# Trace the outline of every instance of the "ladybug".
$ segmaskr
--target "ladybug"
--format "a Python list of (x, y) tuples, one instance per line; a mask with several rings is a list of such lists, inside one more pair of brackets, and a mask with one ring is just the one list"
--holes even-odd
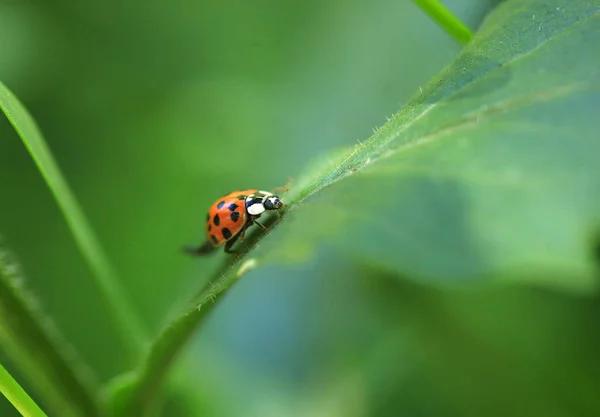
[(224, 196), (216, 201), (210, 208), (206, 218), (206, 232), (208, 240), (202, 246), (185, 248), (187, 252), (194, 255), (201, 255), (209, 253), (225, 243), (224, 252), (240, 254), (231, 248), (239, 238), (242, 238), (247, 228), (254, 224), (258, 225), (267, 234), (267, 228), (256, 220), (267, 210), (277, 210), (284, 207), (280, 197), (269, 192), (250, 189), (251, 190), (235, 191)]

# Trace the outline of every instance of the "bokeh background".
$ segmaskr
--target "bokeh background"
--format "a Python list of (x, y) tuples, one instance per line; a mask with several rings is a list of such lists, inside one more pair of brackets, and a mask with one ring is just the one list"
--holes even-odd
[[(352, 146), (365, 138), (456, 55), (460, 47), (411, 2), (394, 0), (281, 2), (272, 0), (221, 2), (175, 0), (170, 2), (0, 0), (0, 79), (23, 101), (38, 123), (64, 173), (92, 223), (145, 325), (155, 334), (173, 309), (197, 292), (225, 255), (192, 260), (179, 252), (185, 243), (201, 243), (205, 211), (217, 196), (235, 189), (278, 187), (300, 173), (310, 160), (341, 146)], [(300, 265), (268, 265), (249, 272), (221, 303), (187, 349), (172, 373), (164, 416), (551, 416), (598, 415), (597, 383), (600, 369), (596, 318), (600, 312), (598, 300), (522, 286), (446, 289), (426, 287), (405, 277), (391, 277), (371, 265), (359, 264), (324, 246), (315, 258)], [(66, 337), (103, 382), (132, 367), (91, 276), (52, 197), (21, 142), (4, 118), (0, 118), (0, 234), (21, 260), (31, 289)], [(444, 3), (474, 29), (496, 0), (448, 0)], [(0, 416), (18, 415), (2, 397)], [(4, 356), (0, 357), (8, 368), (21, 377)]]

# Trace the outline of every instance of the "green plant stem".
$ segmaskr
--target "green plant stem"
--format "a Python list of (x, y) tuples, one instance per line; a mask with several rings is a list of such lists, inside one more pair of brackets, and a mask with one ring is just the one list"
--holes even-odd
[(148, 339), (141, 322), (126, 296), (100, 244), (74, 195), (63, 176), (40, 131), (32, 118), (25, 108), (6, 86), (0, 82), (0, 107), (3, 111), (26, 147), (55, 198), (75, 239), (77, 245), (93, 274), (109, 308), (112, 313), (115, 323), (128, 347), (136, 355)]
[(473, 36), (472, 31), (444, 6), (437, 0), (413, 0), (416, 4), (458, 42), (462, 44), (467, 44)]
[(0, 390), (5, 396), (24, 417), (46, 417), (46, 415), (33, 400), (3, 366), (0, 363)]

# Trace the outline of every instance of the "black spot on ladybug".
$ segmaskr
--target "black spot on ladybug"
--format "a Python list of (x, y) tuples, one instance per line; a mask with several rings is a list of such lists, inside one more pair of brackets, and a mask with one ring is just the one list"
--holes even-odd
[(208, 226), (208, 231), (210, 232), (212, 228), (212, 224), (209, 223)]
[(220, 219), (218, 213), (216, 214), (215, 215), (213, 219), (213, 223), (216, 225), (214, 226), (219, 226), (220, 224)]
[(220, 201), (217, 206), (218, 209), (222, 209), (223, 205), (224, 207), (225, 201)]
[(216, 245), (218, 244), (218, 241), (215, 235), (211, 235), (212, 242)]
[(223, 235), (225, 239), (229, 239), (233, 236), (232, 235), (231, 231), (227, 228), (223, 228), (222, 231)]
[(240, 216), (240, 213), (238, 212), (235, 212), (231, 213), (230, 217), (233, 222), (237, 222)]
[(234, 203), (233, 203), (228, 206), (228, 209), (233, 212), (234, 211), (238, 208), (238, 207), (239, 206)]

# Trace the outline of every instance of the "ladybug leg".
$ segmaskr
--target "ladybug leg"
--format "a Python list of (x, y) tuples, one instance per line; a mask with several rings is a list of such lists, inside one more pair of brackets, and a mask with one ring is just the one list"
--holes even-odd
[(236, 239), (239, 238), (239, 240), (243, 242), (244, 240), (245, 233), (248, 227), (249, 226), (253, 223), (249, 222), (241, 231), (236, 237)]
[(265, 233), (266, 234), (270, 233), (269, 232), (267, 228), (263, 225), (257, 221), (256, 220), (252, 221), (261, 228)]
[(238, 251), (231, 248), (236, 242), (240, 236), (243, 232), (243, 230), (241, 233), (235, 236), (225, 244), (224, 251), (227, 253), (234, 254), (238, 256), (239, 258), (242, 254)]
[(252, 216), (249, 220), (247, 225), (246, 228), (253, 224), (255, 224), (261, 228), (264, 232), (266, 234), (270, 233), (269, 232), (267, 228), (259, 222), (256, 220), (261, 216), (259, 215), (255, 216)]
[(216, 249), (210, 242), (211, 241), (206, 241), (203, 245), (196, 247), (188, 246), (184, 247), (184, 251), (189, 254), (191, 255), (200, 256), (208, 254), (212, 252)]

